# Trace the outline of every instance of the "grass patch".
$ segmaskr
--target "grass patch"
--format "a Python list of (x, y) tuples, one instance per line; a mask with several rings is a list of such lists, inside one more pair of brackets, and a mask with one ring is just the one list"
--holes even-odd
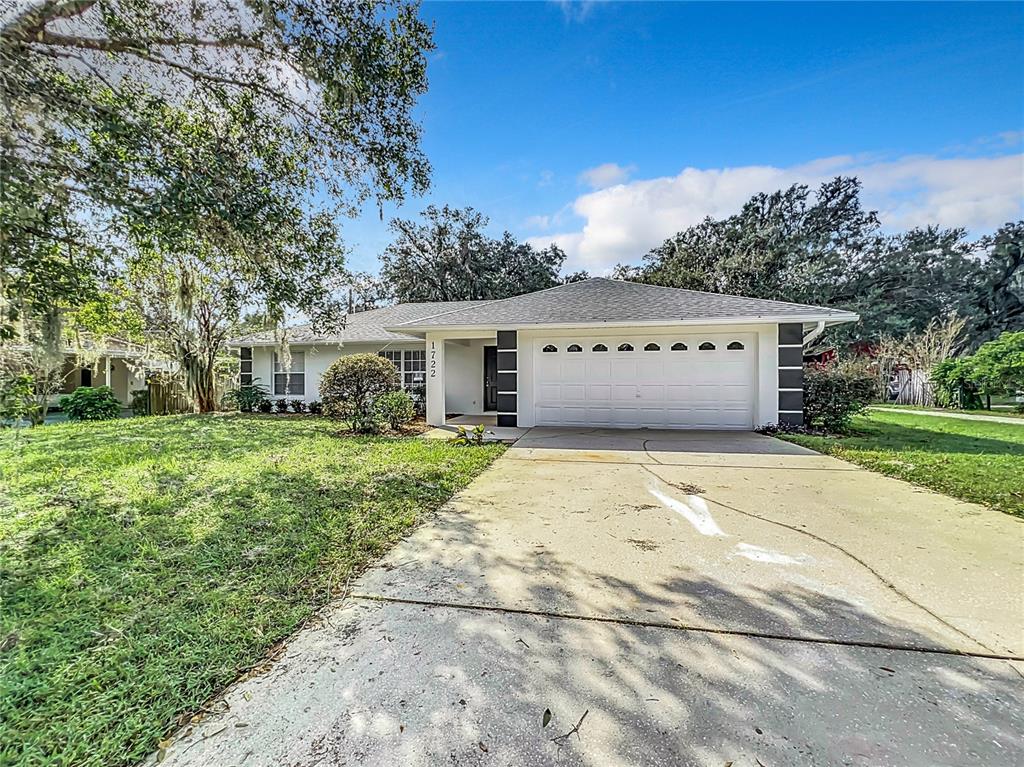
[(396, 542), (427, 511), (437, 508), (500, 455), (504, 447), (458, 448), (442, 441), (342, 436), (333, 422), (315, 418), (286, 419), (239, 415), (170, 417), (47, 426), (25, 433), (19, 446), (0, 432), (0, 765), (126, 765), (146, 757), (179, 720), (235, 678), (326, 602), (331, 584), (337, 587)]
[(986, 505), (1009, 514), (1024, 517), (1024, 429), (1019, 425), (918, 415), (902, 410), (870, 410), (854, 418), (851, 436), (825, 437), (801, 435), (778, 435), (783, 439), (847, 460), (872, 470), (926, 487), (953, 497)]

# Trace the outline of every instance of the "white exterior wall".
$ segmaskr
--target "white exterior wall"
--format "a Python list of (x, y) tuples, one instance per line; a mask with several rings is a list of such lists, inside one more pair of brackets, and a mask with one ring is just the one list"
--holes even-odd
[(620, 336), (636, 336), (679, 333), (688, 336), (705, 332), (711, 334), (754, 333), (756, 337), (754, 384), (755, 399), (753, 406), (755, 425), (778, 422), (777, 324), (756, 325), (738, 325), (600, 327), (581, 329), (527, 329), (518, 331), (518, 426), (531, 427), (535, 425), (535, 375), (534, 366), (535, 348), (544, 344), (547, 339), (571, 336), (586, 339), (606, 338)]
[(379, 344), (346, 344), (341, 347), (330, 345), (313, 345), (291, 344), (290, 348), (292, 352), (305, 352), (305, 386), (303, 395), (274, 395), (273, 390), (273, 359), (274, 347), (253, 347), (253, 378), (268, 390), (270, 398), (302, 399), (306, 402), (320, 400), (319, 386), (323, 374), (332, 363), (342, 356), (360, 353), (370, 353), (375, 354), (385, 349), (390, 350), (423, 349), (423, 344), (414, 342), (402, 342), (387, 345)]
[(483, 414), (483, 361), (485, 345), (494, 345), (495, 342), (482, 339), (474, 339), (463, 341), (448, 340), (445, 345), (445, 363), (447, 367), (447, 374), (445, 378), (445, 410), (450, 413), (475, 414)]

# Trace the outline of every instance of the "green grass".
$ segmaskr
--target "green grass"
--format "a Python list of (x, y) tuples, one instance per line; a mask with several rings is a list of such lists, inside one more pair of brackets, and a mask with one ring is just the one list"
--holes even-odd
[(1024, 517), (1024, 425), (916, 415), (909, 411), (873, 410), (854, 418), (852, 435), (841, 437), (823, 437), (799, 435), (782, 435), (783, 439), (847, 460), (872, 470), (926, 487), (953, 497), (986, 505), (1009, 514)]
[(993, 410), (982, 409), (974, 410), (962, 410), (906, 405), (880, 404), (871, 407), (878, 408), (912, 412), (917, 411), (951, 413), (961, 413), (979, 415), (994, 416), (1024, 419), (1024, 413), (1011, 409), (994, 408)]
[(428, 510), (437, 508), (500, 455), (503, 447), (460, 448), (435, 440), (346, 437), (326, 419), (237, 416), (172, 417), (47, 426), (27, 432), (16, 446), (9, 431), (0, 438), (0, 765), (118, 765), (142, 760), (177, 723), (292, 632), (354, 574), (392, 545)]

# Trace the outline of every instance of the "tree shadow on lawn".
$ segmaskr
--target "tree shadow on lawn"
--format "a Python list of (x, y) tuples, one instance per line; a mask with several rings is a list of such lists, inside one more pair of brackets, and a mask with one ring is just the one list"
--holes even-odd
[(1024, 457), (1024, 439), (1018, 441), (954, 433), (925, 427), (907, 427), (887, 422), (880, 425), (873, 424), (866, 428), (856, 426), (850, 434), (833, 437), (829, 441), (847, 448), (860, 450), (892, 452), (911, 451), (936, 453), (1010, 455)]
[[(331, 451), (336, 463), (318, 465), (297, 447), (309, 434), (302, 433), (274, 442), (274, 456), (255, 456), (260, 472), (242, 476), (212, 464), (208, 471), (188, 475), (140, 474), (141, 495), (122, 494), (117, 471), (111, 473), (109, 493), (81, 492), (73, 485), (54, 493), (40, 513), (39, 524), (0, 542), (0, 637), (9, 645), (2, 653), (0, 761), (29, 764), (55, 761), (86, 765), (129, 763), (144, 757), (181, 712), (193, 709), (263, 655), (269, 645), (286, 636), (329, 598), (329, 590), (389, 547), (427, 510), (437, 507), (475, 473), (471, 460), (490, 461), (483, 452), (458, 454), (471, 462), (453, 469), (453, 447), (389, 439), (346, 440), (345, 451)], [(156, 440), (176, 434), (174, 424), (157, 424)], [(115, 428), (98, 432), (117, 436)]]
[[(570, 561), (551, 554), (503, 556), (488, 544), (488, 534), (469, 519), (445, 520), (437, 543), (459, 554), (443, 577), (447, 586), (469, 585), (464, 607), (356, 599), (325, 613), (322, 627), (301, 633), (287, 648), (287, 659), (264, 676), (249, 680), (230, 691), (228, 712), (185, 734), (171, 750), (165, 765), (287, 764), (421, 765), (727, 765), (863, 764), (910, 765), (1017, 763), (1024, 759), (1021, 676), (1005, 661), (863, 646), (867, 641), (909, 648), (935, 648), (936, 640), (915, 627), (873, 612), (853, 602), (800, 586), (739, 588), (681, 566), (673, 577), (649, 582), (639, 568), (632, 577), (608, 577), (602, 563), (581, 558)], [(706, 630), (692, 630), (656, 616), (657, 626), (637, 625), (624, 608), (618, 621), (596, 621), (572, 584), (596, 584), (613, 604), (667, 610), (682, 597), (699, 606)], [(514, 572), (532, 584), (510, 610), (496, 610), (508, 596), (494, 591), (490, 574)], [(385, 561), (397, 582), (428, 577), (397, 551)], [(842, 636), (857, 633), (846, 644), (787, 640)], [(778, 637), (744, 635), (751, 626)]]

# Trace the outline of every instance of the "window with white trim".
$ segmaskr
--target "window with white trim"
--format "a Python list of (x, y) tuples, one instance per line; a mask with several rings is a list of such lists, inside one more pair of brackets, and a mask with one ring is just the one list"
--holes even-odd
[(399, 374), (401, 384), (404, 389), (412, 389), (424, 386), (426, 377), (426, 350), (382, 350), (378, 354), (392, 362)]
[(405, 350), (403, 357), (404, 361), (403, 380), (403, 386), (407, 389), (425, 386), (426, 374), (426, 350)]
[(273, 356), (273, 383), (275, 396), (304, 396), (305, 388), (304, 352), (291, 352), (291, 364), (289, 369), (285, 369), (279, 355), (275, 352)]
[(239, 386), (244, 387), (251, 386), (253, 382), (253, 351), (252, 347), (241, 347), (239, 350), (240, 363), (239, 378)]

